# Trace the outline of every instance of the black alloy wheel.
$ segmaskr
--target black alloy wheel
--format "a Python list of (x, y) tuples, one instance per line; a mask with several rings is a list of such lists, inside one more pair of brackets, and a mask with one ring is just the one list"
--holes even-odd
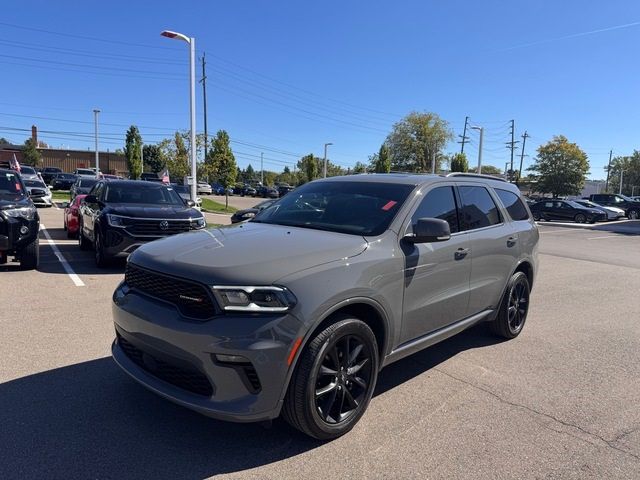
[(587, 219), (585, 215), (581, 213), (578, 213), (574, 218), (575, 222), (578, 223), (585, 223)]
[(102, 239), (99, 231), (95, 230), (95, 235), (94, 243), (95, 249), (95, 263), (99, 268), (103, 268), (107, 266), (109, 262), (104, 250), (103, 240)]
[(530, 286), (528, 278), (523, 272), (516, 272), (512, 276), (509, 282), (499, 309), (497, 316), (489, 325), (494, 334), (509, 339), (517, 337), (521, 332), (527, 319), (529, 303), (530, 290)]
[(89, 241), (84, 235), (83, 230), (83, 226), (81, 222), (79, 222), (78, 239), (78, 243), (80, 250), (86, 251), (90, 250), (91, 247)]

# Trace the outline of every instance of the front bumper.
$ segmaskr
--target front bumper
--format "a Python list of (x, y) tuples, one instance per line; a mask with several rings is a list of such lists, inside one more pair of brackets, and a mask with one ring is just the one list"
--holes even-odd
[[(15, 252), (25, 247), (36, 239), (39, 231), (39, 220), (37, 216), (33, 220), (28, 220), (20, 218), (6, 217), (0, 214), (0, 251)], [(29, 230), (25, 233), (21, 233), (21, 227), (25, 227)]]
[[(197, 321), (183, 317), (175, 306), (136, 292), (123, 283), (115, 290), (112, 308), (117, 337), (112, 346), (112, 355), (117, 364), (134, 379), (150, 390), (173, 402), (214, 418), (239, 422), (248, 422), (272, 419), (279, 415), (289, 368), (287, 358), (302, 326), (297, 318), (289, 314), (279, 316), (245, 315), (221, 315), (206, 321)], [(220, 363), (215, 354), (239, 355), (247, 359), (247, 364)]]
[(33, 203), (37, 206), (52, 206), (52, 198), (51, 194), (46, 196), (38, 197), (31, 197)]

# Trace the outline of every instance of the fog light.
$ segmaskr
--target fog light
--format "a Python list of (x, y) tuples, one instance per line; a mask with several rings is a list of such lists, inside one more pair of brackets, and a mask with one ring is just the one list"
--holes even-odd
[(217, 361), (224, 363), (249, 363), (248, 359), (240, 355), (219, 354), (215, 354), (215, 357)]
[(27, 235), (29, 232), (29, 228), (25, 226), (22, 226), (20, 229), (21, 236), (22, 235)]

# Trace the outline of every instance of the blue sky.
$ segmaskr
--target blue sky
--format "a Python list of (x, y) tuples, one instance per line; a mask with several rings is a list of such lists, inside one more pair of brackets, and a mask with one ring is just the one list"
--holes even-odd
[[(216, 2), (209, 1), (93, 2), (24, 0), (5, 7), (0, 23), (0, 59), (4, 63), (0, 83), (0, 135), (21, 143), (33, 123), (39, 126), (41, 138), (52, 145), (92, 149), (93, 107), (101, 108), (101, 147), (113, 150), (122, 146), (127, 125), (139, 125), (145, 143), (155, 143), (177, 129), (189, 128), (187, 44), (159, 37), (160, 30), (172, 29), (195, 37), (199, 56), (206, 52), (209, 133), (224, 127), (230, 134), (239, 165), (259, 167), (260, 151), (264, 152), (266, 169), (278, 171), (295, 163), (300, 155), (312, 152), (321, 157), (324, 142), (333, 142), (328, 157), (346, 168), (376, 152), (394, 123), (411, 110), (436, 112), (449, 122), (456, 135), (461, 134), (465, 116), (486, 128), (484, 162), (503, 168), (510, 154), (503, 143), (509, 141), (508, 122), (515, 119), (517, 140), (528, 130), (525, 166), (529, 164), (537, 146), (559, 133), (578, 143), (589, 155), (592, 178), (603, 178), (609, 149), (622, 156), (639, 147), (637, 132), (640, 108), (639, 91), (640, 2), (611, 0), (607, 2), (561, 1), (371, 1), (278, 2), (252, 1)], [(471, 143), (465, 147), (473, 165), (477, 155), (477, 132), (471, 132)], [(202, 130), (202, 96), (198, 87), (198, 131)], [(460, 146), (452, 142), (445, 151), (457, 151)]]

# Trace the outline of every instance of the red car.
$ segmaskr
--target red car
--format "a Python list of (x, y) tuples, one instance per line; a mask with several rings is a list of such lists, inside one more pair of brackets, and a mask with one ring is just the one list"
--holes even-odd
[(67, 238), (76, 238), (78, 233), (79, 227), (79, 208), (82, 201), (87, 195), (81, 194), (83, 195), (78, 195), (65, 207), (64, 212), (64, 228), (67, 232)]

